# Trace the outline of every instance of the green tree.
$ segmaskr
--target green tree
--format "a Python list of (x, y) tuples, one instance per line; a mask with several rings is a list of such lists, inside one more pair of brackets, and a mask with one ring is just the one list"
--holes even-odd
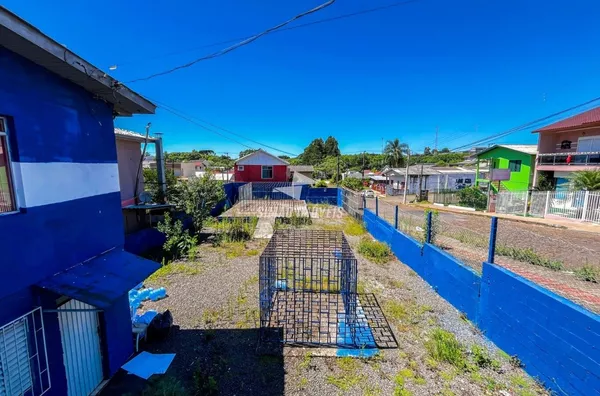
[(195, 231), (198, 235), (202, 229), (204, 222), (210, 215), (211, 210), (215, 207), (217, 203), (225, 199), (225, 192), (222, 183), (214, 179), (211, 174), (207, 173), (201, 178), (192, 178), (178, 185), (178, 197), (179, 199), (178, 206), (188, 214), (192, 216)]
[[(320, 163), (315, 167), (315, 172), (319, 177), (328, 179), (331, 178), (334, 180), (337, 173), (338, 157), (328, 156)], [(344, 172), (345, 168), (341, 159), (340, 160), (340, 172)]]
[(356, 191), (360, 191), (364, 189), (363, 181), (360, 179), (348, 177), (341, 181), (340, 185), (349, 189)]
[(580, 190), (595, 191), (600, 190), (600, 169), (593, 170), (583, 171), (578, 171), (573, 179), (573, 188), (576, 190)]
[(340, 155), (340, 151), (338, 146), (338, 142), (333, 136), (329, 136), (324, 143), (324, 154), (327, 156), (338, 156)]
[(407, 152), (408, 148), (407, 144), (401, 143), (397, 138), (392, 141), (388, 141), (384, 149), (384, 153), (386, 156), (388, 164), (393, 167), (400, 167), (404, 165), (404, 153)]
[(279, 155), (278, 158), (285, 160), (286, 160), (286, 161), (291, 159), (291, 157), (287, 155)]
[(440, 152), (441, 153), (450, 153), (450, 150), (446, 147), (447, 148), (442, 148)]
[(256, 149), (248, 149), (241, 151), (239, 154), (239, 158), (241, 158), (254, 152), (258, 150)]
[(304, 150), (300, 157), (302, 164), (307, 165), (316, 165), (320, 163), (325, 157), (325, 146), (324, 142), (322, 138), (317, 138), (312, 141)]

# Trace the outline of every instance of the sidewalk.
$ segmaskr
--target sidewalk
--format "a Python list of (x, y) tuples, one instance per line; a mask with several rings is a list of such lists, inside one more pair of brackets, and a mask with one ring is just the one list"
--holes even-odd
[(473, 216), (492, 217), (497, 217), (500, 219), (504, 219), (518, 222), (542, 225), (550, 227), (561, 228), (585, 232), (600, 233), (600, 225), (560, 219), (526, 217), (504, 214), (492, 213), (476, 211), (470, 211), (423, 203), (419, 203), (404, 205), (391, 200), (386, 201), (388, 202), (392, 202), (401, 206), (436, 210), (441, 212), (445, 212), (469, 215)]

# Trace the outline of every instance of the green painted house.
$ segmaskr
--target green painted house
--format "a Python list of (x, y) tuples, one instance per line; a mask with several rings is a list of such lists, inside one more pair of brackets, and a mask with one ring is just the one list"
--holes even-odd
[[(537, 145), (494, 145), (476, 154), (477, 158), (476, 186), (487, 186), (490, 181), (490, 174), (493, 180), (491, 181), (492, 191), (496, 192), (503, 191), (525, 191), (533, 188), (533, 178), (537, 152)], [(486, 164), (489, 171), (480, 173), (480, 165)]]

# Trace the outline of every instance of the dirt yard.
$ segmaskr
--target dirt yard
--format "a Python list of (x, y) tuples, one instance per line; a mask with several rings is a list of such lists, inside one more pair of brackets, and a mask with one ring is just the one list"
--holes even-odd
[(475, 327), (455, 309), (438, 295), (409, 268), (391, 257), (387, 263), (376, 264), (359, 255), (357, 249), (361, 238), (368, 238), (361, 226), (345, 217), (318, 219), (309, 227), (344, 230), (358, 258), (359, 294), (372, 293), (383, 309), (399, 344), (399, 349), (386, 349), (370, 359), (323, 357), (320, 349), (284, 348), (279, 355), (259, 355), (256, 350), (258, 342), (258, 257), (267, 241), (253, 241), (216, 247), (204, 242), (199, 246), (193, 259), (174, 263), (147, 281), (147, 285), (167, 287), (168, 297), (162, 301), (144, 304), (143, 309), (170, 310), (174, 318), (174, 328), (166, 341), (144, 345), (143, 349), (156, 353), (176, 353), (175, 360), (166, 375), (151, 379), (149, 383), (121, 371), (101, 394), (186, 395), (336, 395), (531, 395), (548, 393), (520, 369), (518, 359), (510, 357), (485, 340)]
[[(495, 263), (537, 283), (599, 314), (600, 312), (600, 278), (600, 239), (600, 233), (578, 231), (501, 219), (498, 222), (497, 245)], [(487, 217), (439, 211), (438, 219), (438, 233), (433, 243), (481, 273), (482, 262), (487, 260), (491, 219)], [(418, 230), (424, 228), (424, 209), (418, 207), (401, 205), (399, 209), (399, 228), (413, 237), (423, 239), (423, 232)], [(394, 224), (394, 200), (380, 200), (379, 212), (390, 224)], [(374, 200), (368, 200), (367, 207), (373, 211), (375, 207)], [(596, 281), (590, 281), (594, 276)]]

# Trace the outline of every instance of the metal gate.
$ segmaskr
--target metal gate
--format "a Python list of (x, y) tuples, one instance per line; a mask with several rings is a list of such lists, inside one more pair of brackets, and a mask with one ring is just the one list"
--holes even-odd
[(67, 378), (68, 396), (86, 396), (92, 393), (104, 379), (102, 365), (102, 360), (99, 331), (98, 309), (92, 306), (77, 300), (71, 300), (58, 308), (58, 316)]

